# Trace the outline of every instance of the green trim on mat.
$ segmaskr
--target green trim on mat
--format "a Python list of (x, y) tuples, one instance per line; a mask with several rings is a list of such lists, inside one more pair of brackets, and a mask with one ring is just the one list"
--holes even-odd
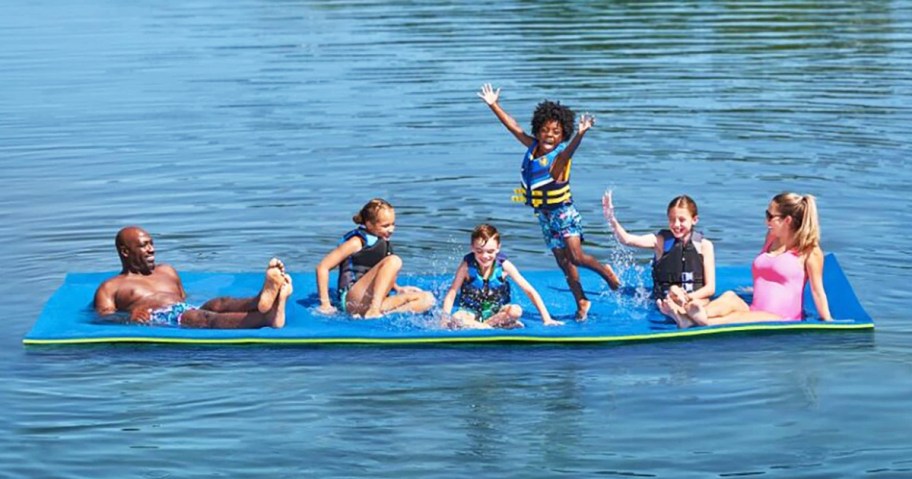
[(377, 344), (396, 345), (450, 343), (529, 342), (540, 343), (585, 343), (637, 341), (674, 338), (740, 332), (792, 330), (859, 330), (874, 329), (874, 323), (847, 324), (803, 323), (805, 324), (750, 325), (697, 329), (618, 336), (545, 337), (541, 336), (469, 336), (407, 338), (258, 338), (251, 337), (241, 338), (203, 338), (123, 337), (81, 338), (71, 339), (23, 339), (24, 345), (45, 345), (123, 343), (197, 344), (258, 344), (287, 345), (352, 344)]

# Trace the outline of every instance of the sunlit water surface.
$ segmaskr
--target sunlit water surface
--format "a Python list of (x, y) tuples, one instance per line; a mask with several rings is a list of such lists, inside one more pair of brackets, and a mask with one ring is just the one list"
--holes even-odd
[[(0, 18), (0, 290), (6, 299), (0, 398), (0, 476), (7, 477), (661, 477), (912, 477), (912, 353), (909, 320), (910, 128), (912, 121), (912, 7), (909, 1), (676, 2), (512, 1), (492, 5), (423, 1), (48, 2), (7, 3)], [(485, 81), (502, 87), (502, 105), (526, 126), (536, 102), (549, 97), (599, 118), (574, 159), (574, 193), (587, 225), (588, 252), (641, 268), (647, 256), (619, 249), (600, 216), (599, 195), (612, 187), (624, 225), (638, 233), (662, 227), (666, 202), (684, 192), (698, 200), (703, 233), (715, 240), (719, 264), (746, 264), (761, 246), (765, 203), (784, 189), (818, 196), (826, 251), (835, 252), (876, 324), (878, 332), (727, 337), (605, 347), (193, 348), (134, 346), (23, 348), (20, 342), (67, 271), (114, 271), (113, 233), (124, 224), (141, 224), (156, 236), (159, 259), (186, 271), (252, 271), (277, 254), (295, 271), (308, 273), (351, 225), (350, 216), (369, 198), (382, 195), (398, 207), (396, 243), (407, 273), (449, 273), (466, 249), (467, 232), (480, 221), (494, 222), (504, 233), (504, 249), (522, 269), (555, 268), (528, 209), (509, 202), (523, 150), (474, 94)]]

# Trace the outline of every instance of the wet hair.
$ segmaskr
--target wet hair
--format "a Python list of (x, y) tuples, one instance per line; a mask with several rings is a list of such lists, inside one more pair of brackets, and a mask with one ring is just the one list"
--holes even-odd
[(367, 222), (375, 222), (381, 210), (394, 210), (391, 204), (385, 200), (380, 198), (374, 198), (365, 204), (358, 213), (352, 217), (353, 222), (360, 225), (364, 225)]
[(696, 204), (694, 200), (690, 197), (686, 195), (680, 195), (671, 200), (667, 208), (667, 213), (670, 213), (673, 208), (686, 208), (693, 218), (698, 216), (698, 209)]
[(811, 195), (801, 195), (790, 192), (784, 192), (775, 196), (771, 201), (777, 205), (781, 218), (792, 217), (791, 227), (795, 234), (795, 248), (802, 254), (807, 254), (820, 244), (820, 227), (815, 197)]
[(538, 104), (533, 114), (531, 123), (533, 136), (537, 136), (541, 128), (547, 123), (551, 121), (557, 121), (561, 127), (563, 136), (562, 141), (566, 141), (571, 137), (574, 130), (575, 115), (573, 111), (569, 108), (560, 104), (560, 102), (553, 102), (549, 100), (545, 100)]
[(477, 242), (486, 243), (491, 239), (495, 240), (500, 245), (500, 234), (496, 228), (489, 224), (481, 224), (475, 227), (471, 235), (471, 242), (473, 245)]

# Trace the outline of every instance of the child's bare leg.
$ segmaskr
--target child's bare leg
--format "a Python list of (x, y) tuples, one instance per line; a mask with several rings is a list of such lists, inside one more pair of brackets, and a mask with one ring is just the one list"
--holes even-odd
[(695, 301), (690, 303), (687, 307), (687, 314), (696, 324), (704, 325), (723, 324), (729, 322), (729, 319), (724, 319), (731, 315), (738, 315), (751, 312), (749, 305), (735, 293), (731, 291), (727, 291), (718, 298), (705, 305), (700, 302)]
[(582, 249), (581, 241), (579, 236), (569, 236), (564, 238), (564, 241), (567, 246), (565, 248), (568, 258), (573, 265), (584, 267), (599, 274), (612, 290), (617, 290), (620, 285), (620, 281), (614, 271), (609, 265), (600, 263), (595, 257), (585, 253)]
[(384, 300), (390, 293), (403, 262), (397, 255), (391, 255), (386, 257), (360, 278), (349, 290), (346, 296), (345, 310), (352, 315), (361, 315), (365, 318), (382, 316), (382, 305)]
[(483, 322), (495, 328), (508, 329), (521, 328), (525, 326), (520, 320), (522, 313), (522, 309), (519, 305), (513, 304), (509, 304), (504, 306), (496, 313)]
[[(384, 314), (405, 312), (410, 313), (423, 313), (429, 310), (436, 304), (436, 300), (431, 292), (420, 291), (422, 292), (410, 292), (398, 294), (386, 297), (381, 304), (381, 313)], [(369, 317), (366, 312), (365, 319)]]
[(576, 319), (580, 321), (586, 320), (591, 304), (585, 295), (580, 282), (578, 269), (570, 261), (565, 249), (559, 248), (553, 248), (552, 252), (558, 264), (565, 276), (565, 279), (574, 297), (577, 307)]
[(491, 326), (476, 320), (475, 314), (464, 310), (458, 310), (450, 317), (451, 321), (447, 322), (443, 326), (448, 329), (491, 329)]

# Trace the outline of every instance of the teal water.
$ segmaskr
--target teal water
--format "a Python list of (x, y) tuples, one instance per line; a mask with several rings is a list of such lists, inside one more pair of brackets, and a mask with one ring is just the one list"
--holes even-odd
[[(0, 19), (0, 294), (8, 298), (0, 352), (0, 476), (7, 477), (555, 477), (911, 477), (912, 365), (909, 324), (910, 127), (912, 115), (912, 2), (889, 2), (511, 2), (475, 7), (460, 2), (298, 1), (175, 2), (167, 3), (8, 1)], [(485, 81), (503, 87), (502, 105), (525, 125), (536, 102), (549, 97), (599, 117), (574, 161), (574, 193), (587, 225), (588, 250), (601, 258), (647, 258), (617, 248), (600, 217), (599, 194), (612, 186), (626, 228), (643, 233), (662, 226), (664, 204), (680, 192), (696, 197), (705, 234), (716, 241), (719, 264), (746, 264), (761, 246), (765, 203), (776, 193), (789, 189), (818, 195), (826, 251), (835, 252), (878, 328), (874, 334), (809, 334), (731, 337), (602, 347), (316, 348), (188, 348), (133, 346), (25, 348), (19, 343), (66, 272), (116, 270), (112, 236), (123, 224), (141, 224), (156, 237), (159, 259), (186, 271), (252, 271), (277, 254), (295, 271), (309, 272), (350, 225), (350, 216), (371, 196), (386, 196), (398, 209), (396, 244), (409, 273), (445, 273), (454, 269), (473, 225), (490, 220), (504, 232), (504, 249), (522, 269), (555, 268), (528, 210), (508, 202), (523, 151), (474, 94)]]

